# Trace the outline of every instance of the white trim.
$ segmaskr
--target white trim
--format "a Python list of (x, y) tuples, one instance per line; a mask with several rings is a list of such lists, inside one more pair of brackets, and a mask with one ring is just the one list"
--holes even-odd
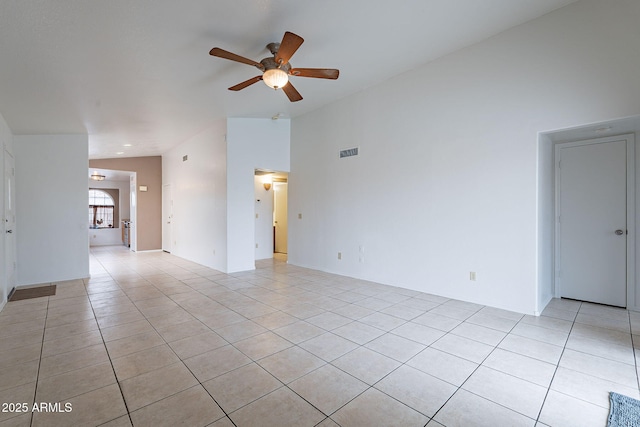
[(163, 252), (163, 250), (161, 249), (157, 249), (155, 250), (139, 250), (134, 252), (138, 253), (142, 253), (157, 252)]
[(559, 239), (561, 223), (558, 221), (559, 217), (560, 169), (560, 150), (564, 148), (626, 140), (626, 159), (627, 163), (626, 178), (627, 208), (626, 217), (626, 225), (628, 233), (626, 243), (626, 285), (627, 289), (626, 298), (627, 308), (631, 310), (640, 310), (635, 304), (636, 285), (635, 280), (635, 243), (636, 239), (635, 220), (635, 189), (636, 185), (635, 178), (635, 138), (634, 134), (622, 135), (555, 144), (555, 198), (554, 219), (555, 227), (554, 250), (554, 289), (556, 298), (561, 298), (559, 274)]

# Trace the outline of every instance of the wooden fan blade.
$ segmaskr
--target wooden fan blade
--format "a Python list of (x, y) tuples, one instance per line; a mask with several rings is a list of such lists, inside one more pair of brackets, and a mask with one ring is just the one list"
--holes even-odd
[(247, 80), (229, 88), (227, 89), (234, 91), (238, 91), (243, 89), (261, 80), (262, 80), (262, 75), (260, 75)]
[(335, 69), (327, 69), (305, 68), (294, 68), (290, 70), (289, 74), (295, 76), (316, 78), (333, 79), (337, 79), (339, 75), (339, 70)]
[(240, 56), (222, 49), (215, 47), (209, 51), (210, 55), (242, 63), (255, 66), (260, 69), (265, 70), (262, 64), (253, 60)]
[(299, 101), (303, 99), (299, 92), (296, 90), (290, 82), (288, 82), (282, 89), (285, 93), (291, 102), (295, 102)]
[(276, 62), (279, 64), (285, 64), (289, 62), (289, 60), (305, 40), (303, 38), (293, 33), (287, 31), (284, 35), (277, 53), (276, 56)]

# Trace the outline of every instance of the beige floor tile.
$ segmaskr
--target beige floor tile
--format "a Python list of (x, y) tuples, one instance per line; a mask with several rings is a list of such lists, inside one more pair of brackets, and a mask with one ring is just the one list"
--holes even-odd
[(433, 416), (457, 390), (455, 386), (425, 373), (414, 368), (404, 365), (393, 372), (376, 384), (375, 388), (396, 399), (417, 411), (429, 417)]
[(30, 412), (24, 414), (15, 416), (4, 421), (0, 421), (0, 427), (31, 427), (31, 421), (32, 415)]
[(443, 331), (426, 326), (411, 322), (409, 322), (391, 331), (391, 333), (427, 346), (432, 344), (446, 334)]
[(30, 361), (39, 359), (42, 347), (42, 343), (36, 343), (14, 348), (6, 350), (0, 350), (0, 366), (7, 368)]
[(145, 319), (121, 325), (100, 329), (105, 342), (113, 341), (124, 338), (143, 333), (149, 333), (154, 331), (154, 329), (149, 322)]
[(324, 334), (325, 330), (302, 320), (295, 323), (275, 329), (274, 332), (292, 343), (297, 344), (318, 336)]
[(424, 345), (412, 340), (396, 335), (391, 332), (365, 344), (366, 347), (391, 358), (401, 362), (405, 362), (426, 348)]
[(207, 331), (200, 334), (174, 341), (169, 344), (171, 347), (182, 360), (228, 345), (228, 342), (214, 332), (210, 331)]
[[(566, 348), (585, 353), (633, 365), (635, 364), (634, 355), (634, 351), (632, 347), (627, 345), (618, 345), (571, 334), (566, 344)], [(640, 339), (637, 343), (634, 336), (634, 343), (636, 346), (640, 345)]]
[(39, 372), (39, 378), (42, 379), (94, 365), (102, 363), (109, 362), (109, 358), (103, 343), (91, 346), (56, 355), (43, 358), (41, 360)]
[(223, 417), (225, 414), (201, 385), (193, 387), (154, 403), (131, 413), (131, 417), (134, 426), (158, 426), (162, 425), (173, 426), (179, 425), (190, 426), (205, 426), (210, 424)]
[(246, 339), (235, 343), (234, 346), (253, 360), (258, 360), (293, 346), (292, 343), (279, 336), (274, 333), (269, 331)]
[(43, 341), (42, 349), (42, 357), (47, 357), (95, 345), (101, 344), (103, 341), (99, 330), (94, 330), (82, 333), (62, 338)]
[(617, 383), (561, 367), (559, 367), (554, 377), (551, 389), (559, 392), (588, 402), (602, 407), (608, 410), (610, 406), (609, 393), (614, 392), (628, 396), (636, 399), (640, 399), (640, 394), (637, 386), (633, 387), (624, 386)]
[(36, 382), (38, 374), (39, 360), (35, 359), (24, 363), (16, 364), (7, 369), (0, 370), (0, 391)]
[(37, 331), (43, 331), (45, 323), (45, 319), (39, 319), (35, 320), (6, 324), (0, 329), (0, 339), (4, 341), (5, 339), (9, 339), (9, 337), (24, 334), (28, 332)]
[(69, 403), (72, 409), (70, 412), (56, 413), (34, 413), (32, 427), (37, 427), (41, 426), (45, 427), (88, 426), (98, 426), (115, 419), (119, 418), (127, 413), (120, 391), (117, 384), (113, 384), (106, 387), (101, 388), (78, 396), (61, 403), (64, 404)]
[(198, 381), (181, 362), (139, 375), (120, 382), (120, 385), (129, 410), (131, 412), (197, 385)]
[(134, 335), (105, 343), (109, 354), (109, 357), (113, 359), (121, 357), (140, 351), (165, 344), (164, 340), (160, 336), (154, 329), (152, 331)]
[(231, 343), (237, 342), (256, 335), (263, 333), (267, 331), (265, 328), (250, 320), (244, 320), (244, 321), (232, 324), (216, 330), (217, 333), (227, 341)]
[(326, 362), (299, 347), (292, 347), (260, 360), (259, 364), (279, 380), (286, 384), (324, 365)]
[[(10, 388), (0, 390), (0, 404), (5, 403), (26, 403), (27, 409), (30, 413), (33, 404), (36, 387), (36, 382), (25, 384)], [(19, 416), (23, 413), (18, 411), (15, 407), (15, 411), (8, 410), (12, 408), (7, 408), (7, 412), (0, 411), (0, 422), (2, 422)], [(20, 411), (24, 408), (20, 405)]]
[(562, 347), (523, 337), (511, 334), (509, 334), (498, 346), (499, 348), (510, 351), (530, 357), (541, 360), (548, 363), (557, 364), (562, 354), (563, 349)]
[(524, 323), (564, 332), (570, 332), (574, 322), (565, 320), (557, 319), (545, 316), (537, 316), (525, 315), (519, 323)]
[(325, 417), (322, 413), (286, 387), (282, 387), (230, 414), (229, 417), (236, 425), (246, 427), (280, 427), (285, 426), (312, 427), (322, 421)]
[(352, 322), (353, 320), (335, 313), (330, 312), (326, 312), (306, 319), (307, 322), (326, 330), (329, 331), (345, 325)]
[(367, 390), (332, 415), (332, 419), (343, 427), (378, 426), (388, 426), (421, 427), (428, 421), (427, 417), (381, 392), (372, 388)]
[[(344, 306), (331, 310), (332, 312), (354, 320), (358, 320), (362, 318), (375, 312), (375, 311), (364, 307), (353, 304), (349, 304)], [(340, 298), (337, 295), (336, 298)]]
[(209, 380), (245, 365), (251, 363), (250, 359), (231, 345), (228, 345), (184, 360), (185, 364), (198, 379), (201, 382)]
[(607, 425), (608, 409), (603, 408), (558, 392), (550, 390), (543, 406), (539, 419), (543, 423), (549, 426), (576, 427), (601, 427)]
[(559, 366), (583, 373), (630, 387), (638, 387), (635, 367), (627, 364), (583, 353), (568, 349), (567, 348), (564, 352), (560, 361)]
[(98, 325), (102, 329), (126, 324), (137, 321), (144, 320), (144, 316), (138, 311), (127, 311), (127, 312), (115, 314), (97, 318)]
[(412, 322), (429, 327), (443, 331), (448, 332), (450, 331), (460, 324), (463, 321), (454, 318), (430, 312), (427, 312), (413, 319)]
[(388, 314), (402, 319), (408, 321), (412, 320), (426, 313), (425, 311), (420, 309), (414, 308), (404, 305), (404, 303), (400, 303), (381, 310), (382, 313)]
[(165, 326), (161, 328), (157, 328), (158, 333), (161, 335), (166, 342), (172, 342), (210, 331), (209, 327), (208, 327), (198, 320), (192, 320), (178, 324)]
[(230, 413), (252, 402), (281, 387), (282, 383), (275, 378), (257, 364), (251, 363), (222, 375), (202, 384), (226, 413)]
[(326, 415), (330, 415), (367, 389), (368, 385), (361, 381), (331, 365), (324, 365), (316, 370), (290, 383), (289, 386), (292, 390), (319, 409)]
[(535, 384), (489, 368), (480, 366), (462, 386), (463, 389), (522, 414), (532, 419), (536, 419), (546, 396), (547, 388)]
[(442, 351), (432, 348), (427, 348), (405, 363), (406, 364), (423, 372), (445, 381), (456, 386), (462, 385), (477, 368), (478, 364)]
[(543, 327), (521, 322), (512, 329), (511, 333), (513, 334), (559, 346), (564, 346), (566, 343), (569, 336), (569, 332), (554, 330)]
[(36, 402), (57, 402), (69, 399), (94, 390), (105, 387), (116, 382), (116, 379), (110, 362), (103, 363), (94, 365), (46, 378), (39, 378), (36, 397)]
[(45, 329), (44, 338), (45, 341), (69, 337), (75, 335), (98, 330), (98, 325), (95, 319), (86, 320), (56, 327), (49, 327)]
[(536, 421), (523, 415), (460, 388), (453, 396), (435, 416), (434, 420), (448, 427), (466, 427), (470, 426), (479, 427), (495, 427), (497, 419), (500, 425), (515, 427), (533, 427)]
[(358, 321), (353, 322), (333, 330), (332, 333), (354, 342), (359, 345), (363, 345), (379, 337), (386, 332), (374, 327)]
[(468, 322), (463, 322), (451, 331), (452, 334), (470, 339), (492, 346), (497, 346), (508, 333), (494, 329)]
[(328, 362), (329, 362), (351, 351), (359, 346), (353, 342), (332, 333), (328, 332), (300, 343), (299, 346), (318, 357)]
[(544, 387), (549, 387), (554, 374), (556, 370), (556, 365), (522, 355), (512, 352), (500, 349), (496, 349), (483, 363), (484, 366), (506, 373)]
[(359, 347), (351, 352), (331, 362), (331, 364), (343, 371), (348, 373), (369, 385), (373, 385), (401, 365), (401, 363), (365, 347)]
[(431, 346), (434, 348), (443, 351), (473, 362), (476, 363), (480, 363), (493, 351), (494, 347), (480, 342), (450, 334), (448, 334), (437, 341)]
[(406, 323), (406, 321), (397, 317), (388, 314), (377, 312), (359, 319), (359, 322), (369, 325), (387, 332), (392, 330)]
[(78, 321), (89, 320), (94, 319), (95, 316), (90, 306), (80, 311), (64, 314), (53, 316), (50, 312), (48, 315), (46, 321), (46, 327), (48, 328), (66, 325), (74, 323)]
[(178, 310), (166, 315), (159, 315), (148, 319), (151, 324), (156, 328), (162, 328), (168, 326), (182, 323), (195, 320), (196, 318), (184, 310)]
[(253, 321), (270, 330), (276, 329), (296, 322), (300, 320), (286, 313), (280, 311), (257, 317), (252, 319)]
[(132, 423), (131, 422), (129, 414), (122, 416), (112, 420), (104, 424), (101, 424), (100, 427), (132, 427)]
[(118, 358), (112, 359), (113, 367), (119, 382), (166, 366), (180, 362), (180, 360), (169, 346), (165, 344), (144, 350)]
[(43, 339), (43, 330), (36, 330), (34, 331), (27, 332), (18, 336), (0, 338), (0, 352), (5, 351), (11, 350), (20, 347), (24, 347), (29, 345), (42, 343)]

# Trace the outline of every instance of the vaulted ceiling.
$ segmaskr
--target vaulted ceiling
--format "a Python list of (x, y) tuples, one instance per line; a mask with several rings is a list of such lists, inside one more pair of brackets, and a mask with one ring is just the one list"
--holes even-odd
[[(394, 84), (392, 77), (566, 5), (576, 0), (405, 0), (397, 2), (373, 0), (182, 0), (0, 0), (0, 112), (14, 134), (88, 133), (90, 158), (158, 155), (208, 127), (215, 120), (227, 117), (295, 117), (377, 84)], [(209, 56), (209, 50), (215, 46), (258, 61), (270, 55), (265, 45), (280, 41), (285, 31), (292, 31), (306, 40), (290, 61), (294, 67), (321, 67), (341, 69), (338, 81), (292, 77), (292, 82), (305, 99), (292, 104), (283, 93), (259, 83), (235, 93), (226, 89), (261, 73), (255, 67)]]

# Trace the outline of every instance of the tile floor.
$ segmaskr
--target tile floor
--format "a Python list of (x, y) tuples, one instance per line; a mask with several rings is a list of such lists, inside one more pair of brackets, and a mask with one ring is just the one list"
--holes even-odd
[[(553, 300), (540, 318), (288, 265), (280, 260), (260, 261), (255, 271), (227, 275), (165, 253), (132, 253), (116, 246), (91, 250), (91, 279), (58, 283), (56, 296), (8, 303), (0, 315), (0, 426), (259, 426), (549, 426), (606, 426), (609, 390), (639, 398), (637, 363), (633, 342), (640, 342), (640, 315), (613, 308), (565, 300)], [(32, 412), (33, 402), (70, 404), (71, 412)], [(28, 412), (15, 412), (17, 403), (27, 403)]]

